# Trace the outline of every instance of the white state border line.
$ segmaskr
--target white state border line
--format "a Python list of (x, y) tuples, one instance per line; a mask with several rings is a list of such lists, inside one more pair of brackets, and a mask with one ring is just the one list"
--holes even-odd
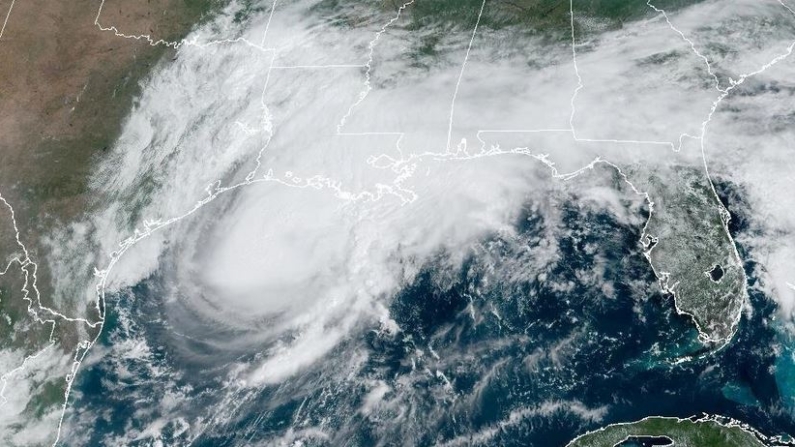
[(1, 28), (0, 29), (0, 38), (1, 40), (9, 20), (12, 11), (16, 0), (12, 0), (7, 13), (4, 20)]
[[(324, 176), (314, 176), (297, 183), (274, 178), (270, 170), (262, 177), (258, 179), (253, 178), (259, 168), (263, 148), (258, 155), (256, 167), (243, 182), (231, 186), (221, 187), (220, 180), (208, 186), (207, 191), (208, 195), (187, 212), (167, 220), (145, 221), (143, 230), (136, 230), (133, 235), (121, 242), (118, 250), (111, 253), (111, 260), (105, 270), (95, 270), (96, 276), (100, 278), (96, 286), (98, 295), (97, 307), (105, 308), (105, 289), (109, 273), (124, 253), (131, 247), (151, 234), (191, 215), (221, 194), (254, 183), (270, 181), (293, 187), (325, 187), (335, 190), (343, 200), (378, 200), (384, 195), (381, 190), (376, 194), (366, 191), (355, 194), (341, 190), (340, 183)], [(223, 43), (243, 43), (263, 51), (274, 52), (267, 79), (273, 69), (370, 68), (369, 63), (364, 65), (344, 64), (294, 66), (275, 66), (276, 50), (272, 48), (264, 48), (265, 35), (260, 46), (242, 38), (221, 40), (200, 44), (196, 41), (183, 40), (178, 42), (170, 42), (163, 40), (155, 40), (149, 35), (124, 35), (115, 26), (103, 27), (99, 22), (104, 0), (101, 1), (94, 23), (102, 31), (112, 31), (116, 36), (127, 39), (146, 40), (151, 45), (164, 45), (176, 48), (184, 44), (202, 47)], [(411, 154), (406, 158), (402, 158), (398, 163), (402, 163), (428, 156), (437, 159), (472, 159), (503, 154), (517, 154), (528, 155), (546, 164), (552, 171), (552, 177), (566, 180), (576, 176), (600, 162), (606, 163), (618, 169), (614, 164), (597, 158), (589, 164), (571, 173), (559, 174), (547, 155), (532, 154), (525, 148), (516, 148), (510, 151), (504, 151), (494, 148), (480, 154), (462, 156), (458, 153), (450, 153), (450, 140), (452, 125), (448, 125), (448, 143), (445, 153), (435, 153)], [(576, 111), (575, 102), (578, 91), (584, 88), (576, 62), (573, 0), (570, 0), (570, 5), (572, 44), (572, 58), (578, 82), (571, 99), (570, 129), (487, 130), (483, 130), (478, 133), (509, 133), (570, 132), (576, 141), (666, 145), (673, 147), (673, 143), (653, 141), (581, 139), (577, 137), (573, 122)], [(67, 378), (67, 386), (56, 438), (53, 443), (55, 447), (59, 441), (64, 417), (74, 378), (82, 362), (92, 346), (96, 343), (104, 326), (104, 312), (99, 322), (91, 323), (83, 319), (71, 319), (47, 309), (68, 321), (82, 321), (93, 327), (100, 325), (99, 333), (93, 340), (82, 343), (76, 351), (71, 372)], [(786, 53), (777, 57), (758, 70), (741, 76), (738, 81), (730, 80), (732, 85), (724, 90), (717, 89), (723, 93), (713, 104), (710, 114), (702, 124), (700, 137), (684, 135), (680, 138), (680, 148), (682, 138), (687, 137), (700, 139), (705, 171), (707, 167), (704, 146), (706, 128), (719, 104), (733, 89), (749, 77), (762, 73), (768, 68), (789, 56), (795, 46), (794, 41)], [(368, 132), (340, 133), (342, 135), (360, 136), (366, 135), (398, 136), (397, 149), (405, 132)], [(460, 83), (485, 5), (484, 0), (478, 18), (459, 76)], [(670, 23), (666, 14), (666, 19), (673, 30), (689, 43), (697, 56), (702, 57), (710, 70), (709, 61), (698, 52), (690, 40)], [(392, 186), (400, 189), (399, 183), (413, 174), (407, 169), (404, 175), (398, 176)], [(453, 119), (455, 101), (459, 85), (457, 84), (453, 97), (450, 121)], [(270, 26), (277, 0), (274, 0), (267, 26)], [(28, 259), (25, 265), (33, 265), (34, 288), (38, 294), (35, 284), (35, 264)], [(795, 15), (794, 11), (780, 0), (777, 1)], [(10, 209), (13, 216), (13, 208), (3, 199)], [(5, 22), (7, 22), (11, 12), (10, 7)], [(648, 194), (634, 190), (640, 194), (645, 194), (648, 201)], [(648, 5), (656, 10), (649, 0)], [(389, 189), (390, 185), (382, 185)]]
[(454, 123), (455, 106), (460, 87), (465, 71), (468, 60), (470, 55), (485, 8), (487, 0), (483, 0), (474, 27), (472, 31), (472, 35), (469, 42), (454, 90), (450, 108), (447, 140), (446, 149), (447, 153), (451, 151), (451, 142)]
[[(34, 322), (44, 325), (51, 324), (47, 344), (36, 352), (25, 357), (19, 366), (7, 372), (0, 377), (2, 384), (0, 388), (0, 409), (8, 402), (4, 394), (10, 377), (23, 370), (30, 361), (36, 358), (55, 344), (54, 335), (58, 319), (65, 321), (83, 323), (92, 328), (101, 325), (101, 321), (91, 322), (85, 319), (68, 317), (48, 307), (42, 305), (40, 293), (37, 286), (37, 273), (38, 265), (32, 260), (28, 251), (21, 239), (21, 233), (17, 224), (15, 211), (9, 202), (0, 193), (0, 202), (7, 208), (14, 232), (15, 243), (24, 256), (23, 260), (18, 257), (12, 259), (0, 275), (6, 274), (12, 263), (17, 262), (24, 278), (21, 290), (22, 294), (22, 300), (27, 301), (27, 312), (32, 318)], [(41, 318), (38, 311), (44, 311), (55, 317), (48, 319)], [(32, 291), (34, 298), (30, 297)]]
[[(269, 16), (263, 36), (259, 44), (242, 37), (227, 39), (218, 39), (205, 42), (199, 42), (197, 37), (193, 39), (183, 39), (176, 41), (170, 41), (162, 39), (155, 40), (151, 34), (128, 34), (122, 33), (115, 25), (103, 26), (100, 22), (101, 13), (106, 0), (102, 0), (95, 17), (94, 24), (100, 31), (113, 32), (115, 36), (123, 39), (140, 40), (146, 41), (151, 46), (160, 46), (160, 45), (177, 49), (182, 46), (192, 46), (200, 48), (207, 48), (218, 45), (227, 44), (236, 44), (241, 43), (252, 47), (263, 52), (273, 52), (278, 54), (278, 49), (271, 47), (265, 47), (265, 42), (277, 4), (279, 0), (273, 0)], [(337, 64), (280, 65), (273, 65), (270, 69), (322, 69), (345, 68), (365, 68), (364, 64), (341, 63)]]

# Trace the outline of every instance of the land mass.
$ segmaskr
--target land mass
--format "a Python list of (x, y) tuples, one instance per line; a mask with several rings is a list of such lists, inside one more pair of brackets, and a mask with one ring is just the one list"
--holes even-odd
[(722, 205), (705, 173), (699, 169), (681, 166), (652, 173), (645, 187), (649, 193), (652, 201), (652, 212), (642, 239), (648, 258), (664, 290), (673, 294), (678, 311), (691, 316), (698, 327), (703, 343), (720, 347), (728, 342), (736, 330), (742, 307), (746, 300), (746, 278), (742, 263), (728, 229), (729, 214)]
[[(99, 28), (97, 21), (127, 35), (145, 34), (168, 41), (178, 41), (222, 4), (221, 0), (152, 0), (145, 2), (78, 0), (65, 2), (33, 1), (0, 2), (0, 23), (8, 17), (0, 41), (0, 137), (0, 350), (2, 354), (0, 400), (0, 439), (3, 445), (50, 445), (75, 371), (73, 360), (81, 357), (99, 329), (100, 316), (94, 303), (87, 299), (85, 292), (59, 290), (47, 259), (62, 248), (48, 241), (53, 235), (66, 235), (97, 205), (88, 192), (88, 180), (94, 164), (115, 140), (145, 78), (159, 61), (175, 50), (169, 45), (151, 45), (147, 39), (125, 38)], [(67, 273), (91, 281), (91, 270)], [(89, 282), (82, 290), (92, 290)]]
[(765, 447), (764, 437), (734, 421), (708, 416), (697, 419), (684, 419), (661, 417), (649, 417), (636, 422), (616, 424), (582, 435), (569, 443), (566, 447), (625, 447), (648, 446), (705, 447)]

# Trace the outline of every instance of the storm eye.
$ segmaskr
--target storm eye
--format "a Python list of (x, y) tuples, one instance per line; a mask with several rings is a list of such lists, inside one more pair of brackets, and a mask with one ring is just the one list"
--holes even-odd
[(711, 280), (715, 282), (719, 282), (723, 276), (724, 272), (722, 268), (719, 264), (716, 264), (709, 272), (705, 272), (710, 278)]

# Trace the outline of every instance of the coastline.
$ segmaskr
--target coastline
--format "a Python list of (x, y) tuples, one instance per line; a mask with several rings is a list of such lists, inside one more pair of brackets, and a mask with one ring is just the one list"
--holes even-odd
[[(51, 444), (63, 415), (77, 367), (101, 329), (102, 313), (86, 295), (58, 286), (59, 279), (49, 258), (66, 248), (59, 237), (66, 234), (68, 242), (93, 231), (78, 223), (98, 205), (89, 188), (89, 177), (120, 133), (123, 125), (150, 73), (173, 53), (173, 45), (154, 44), (140, 39), (122, 39), (99, 24), (103, 23), (133, 33), (145, 31), (169, 41), (180, 40), (225, 3), (217, 0), (166, 0), (135, 4), (104, 0), (100, 2), (81, 0), (74, 2), (15, 2), (2, 14), (6, 18), (0, 43), (0, 57), (11, 62), (0, 68), (0, 192), (1, 204), (0, 254), (7, 264), (0, 278), (0, 313), (9, 322), (0, 327), (1, 349), (10, 355), (0, 371), (0, 410), (4, 415), (4, 441), (14, 445), (34, 434)], [(86, 271), (68, 272), (89, 289), (94, 276), (86, 264)], [(15, 386), (20, 380), (29, 382), (29, 387)]]

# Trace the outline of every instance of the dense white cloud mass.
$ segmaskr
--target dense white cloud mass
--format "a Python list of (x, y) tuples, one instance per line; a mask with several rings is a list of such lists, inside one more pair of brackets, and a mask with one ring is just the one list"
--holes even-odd
[[(95, 222), (103, 252), (110, 252), (137, 227), (143, 230), (111, 264), (109, 291), (132, 285), (161, 269), (172, 283), (165, 300), (181, 311), (198, 315), (204, 325), (218, 325), (249, 334), (233, 343), (266, 346), (263, 360), (248, 376), (253, 383), (280, 381), (331, 350), (363, 318), (390, 320), (382, 303), (426, 260), (442, 250), (460, 258), (470, 242), (491, 231), (508, 231), (517, 209), (530, 194), (548, 188), (554, 177), (578, 171), (600, 157), (632, 172), (662, 170), (671, 165), (702, 166), (700, 138), (714, 106), (733, 82), (786, 54), (793, 39), (793, 15), (778, 1), (736, 3), (707, 2), (673, 15), (658, 14), (617, 31), (576, 39), (576, 65), (570, 42), (546, 43), (485, 28), (469, 43), (470, 31), (452, 32), (438, 45), (445, 49), (434, 65), (413, 68), (411, 50), (419, 36), (404, 29), (401, 15), (370, 9), (357, 28), (341, 27), (305, 2), (280, 5), (239, 29), (222, 21), (201, 31), (149, 80), (110, 159), (94, 184), (112, 204)], [(709, 164), (750, 191), (753, 208), (765, 216), (764, 234), (792, 235), (791, 202), (786, 192), (794, 180), (784, 167), (791, 140), (790, 129), (777, 130), (764, 147), (751, 147), (755, 123), (738, 123), (720, 105), (706, 130)], [(791, 309), (793, 272), (786, 270), (795, 248), (784, 242), (765, 247), (763, 263), (786, 309)], [(724, 102), (756, 108), (784, 102), (771, 92), (745, 99), (737, 94)], [(783, 63), (743, 85), (770, 84), (787, 72)], [(587, 196), (618, 210), (614, 190), (594, 189)], [(725, 29), (728, 25), (751, 40), (732, 41), (730, 52), (715, 55), (714, 47), (730, 45)], [(764, 24), (749, 28), (747, 16), (765, 17)]]
[[(659, 11), (617, 30), (575, 36), (574, 41), (544, 39), (504, 30), (454, 28), (439, 36), (435, 55), (417, 55), (425, 31), (409, 30), (406, 13), (365, 4), (349, 10), (318, 8), (312, 1), (284, 2), (239, 24), (230, 19), (237, 7), (193, 33), (184, 45), (152, 74), (115, 147), (92, 181), (102, 213), (51, 238), (73, 253), (81, 240), (93, 257), (69, 258), (54, 263), (60, 294), (80, 294), (87, 263), (97, 263), (101, 293), (108, 296), (155, 277), (157, 297), (179, 350), (192, 361), (225, 352), (224, 400), (211, 418), (193, 418), (179, 377), (159, 366), (156, 350), (134, 331), (129, 314), (118, 317), (130, 339), (113, 347), (123, 378), (151, 376), (168, 383), (155, 409), (140, 410), (137, 419), (168, 413), (172, 419), (155, 418), (145, 427), (127, 427), (128, 438), (113, 441), (157, 439), (165, 429), (192, 434), (232, 418), (236, 407), (258, 389), (285, 382), (326, 356), (356, 330), (375, 323), (388, 334), (401, 331), (389, 310), (390, 300), (430, 261), (460, 264), (486, 235), (513, 233), (522, 206), (528, 203), (550, 224), (540, 244), (503, 272), (507, 281), (532, 275), (554, 290), (567, 291), (574, 286), (547, 275), (545, 267), (560, 256), (555, 245), (559, 208), (553, 191), (575, 191), (581, 205), (607, 210), (620, 222), (642, 228), (636, 209), (628, 210), (627, 196), (642, 204), (649, 174), (684, 166), (703, 170), (705, 161), (713, 176), (736, 184), (744, 193), (753, 230), (741, 241), (759, 263), (764, 285), (788, 317), (795, 308), (795, 222), (790, 163), (793, 153), (791, 59), (786, 59), (795, 40), (795, 14), (779, 1), (704, 2), (672, 14)], [(412, 390), (411, 378), (400, 384), (372, 383), (359, 411), (365, 415), (384, 407), (411, 415), (394, 386)], [(551, 401), (510, 413), (506, 426), (532, 414), (567, 412), (589, 421), (600, 421), (607, 409), (586, 407), (578, 401)], [(617, 191), (609, 165), (621, 169), (637, 190)], [(332, 360), (343, 372), (357, 369), (366, 353)], [(285, 434), (285, 441), (329, 435), (307, 426), (306, 432)], [(566, 354), (565, 344), (540, 356), (557, 364)], [(599, 270), (579, 273), (583, 282), (598, 283)], [(77, 413), (73, 424), (90, 424), (91, 415)], [(616, 294), (611, 283), (599, 285), (608, 299)], [(254, 354), (253, 363), (234, 360), (238, 353)], [(340, 21), (342, 14), (358, 17), (354, 27)], [(209, 355), (191, 347), (192, 342), (213, 348)], [(89, 363), (111, 354), (96, 350)], [(489, 440), (496, 428), (478, 433)], [(662, 201), (649, 189), (649, 201)]]
[(749, 211), (749, 223), (753, 229), (740, 242), (755, 248), (751, 255), (759, 264), (765, 290), (777, 299), (785, 315), (790, 318), (795, 307), (795, 290), (791, 287), (795, 282), (795, 219), (795, 199), (791, 192), (795, 184), (791, 163), (795, 152), (795, 136), (790, 105), (795, 87), (787, 75), (793, 68), (793, 61), (788, 59), (747, 84), (740, 94), (727, 100), (725, 109), (719, 110), (714, 116), (708, 141), (706, 155), (712, 172), (724, 178), (730, 179), (742, 186)]

